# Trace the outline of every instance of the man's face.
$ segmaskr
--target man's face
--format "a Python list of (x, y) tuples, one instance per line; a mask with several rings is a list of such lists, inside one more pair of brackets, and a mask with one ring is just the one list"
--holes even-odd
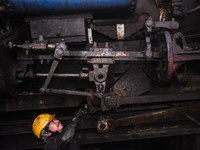
[(50, 122), (49, 129), (50, 130), (53, 132), (59, 131), (57, 132), (61, 133), (63, 129), (63, 126), (61, 122), (55, 118)]

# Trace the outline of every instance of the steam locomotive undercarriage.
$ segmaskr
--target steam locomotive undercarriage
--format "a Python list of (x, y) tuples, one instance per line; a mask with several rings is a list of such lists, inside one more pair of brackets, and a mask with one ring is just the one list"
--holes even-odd
[[(2, 121), (0, 123), (0, 137), (1, 149), (39, 149), (43, 147), (42, 141), (37, 139), (32, 133), (31, 128), (32, 120), (41, 112), (56, 113), (58, 118), (65, 124), (71, 119), (75, 110), (87, 104), (88, 114), (81, 123), (76, 134), (76, 138), (84, 149), (94, 148), (101, 149), (108, 149), (106, 143), (126, 141), (128, 145), (135, 149), (151, 149), (161, 148), (178, 150), (186, 147), (191, 150), (200, 148), (198, 142), (200, 132), (199, 128), (200, 92), (200, 41), (199, 0), (115, 0), (78, 1), (66, 0), (58, 1), (54, 0), (41, 1), (21, 0), (3, 0), (0, 4), (0, 85), (1, 103), (0, 108)], [(123, 149), (131, 147), (115, 145), (111, 149)], [(142, 140), (143, 144), (138, 144), (137, 140)], [(128, 144), (129, 140), (135, 143)]]

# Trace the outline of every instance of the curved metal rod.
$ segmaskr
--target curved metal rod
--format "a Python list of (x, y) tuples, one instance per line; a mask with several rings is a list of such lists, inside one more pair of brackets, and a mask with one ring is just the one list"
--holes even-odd
[(195, 8), (188, 11), (188, 13), (191, 13), (196, 11), (200, 9), (200, 5)]

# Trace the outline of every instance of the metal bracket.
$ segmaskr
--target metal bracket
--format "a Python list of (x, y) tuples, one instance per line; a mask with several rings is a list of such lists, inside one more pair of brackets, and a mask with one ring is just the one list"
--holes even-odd
[[(113, 58), (89, 58), (87, 62), (93, 64), (93, 68), (94, 70), (89, 72), (89, 81), (91, 81), (95, 82), (96, 88), (96, 92), (103, 92), (105, 91), (107, 75), (109, 66), (110, 64), (114, 64), (115, 62)], [(94, 42), (93, 48), (89, 49), (92, 51), (101, 52), (105, 52), (105, 55), (108, 51), (112, 51), (109, 47), (108, 43), (105, 44), (105, 48), (98, 48), (96, 42)]]
[(147, 32), (152, 32), (152, 28), (166, 28), (172, 30), (178, 29), (179, 27), (179, 23), (173, 19), (172, 21), (162, 21), (164, 22), (157, 21), (153, 21), (153, 18), (151, 17), (149, 17), (147, 21), (145, 23), (146, 29), (147, 27)]
[(93, 66), (94, 70), (89, 72), (89, 80), (95, 82), (96, 86), (96, 92), (104, 92), (105, 90), (107, 76), (108, 70), (109, 65), (95, 64), (93, 64)]

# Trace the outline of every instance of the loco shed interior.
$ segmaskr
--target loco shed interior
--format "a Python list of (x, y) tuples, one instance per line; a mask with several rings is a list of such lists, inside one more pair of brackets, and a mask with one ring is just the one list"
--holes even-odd
[(0, 7), (0, 114), (1, 118), (0, 125), (0, 149), (8, 150), (13, 149), (43, 149), (44, 145), (43, 141), (35, 137), (32, 131), (31, 126), (34, 119), (40, 113), (55, 113), (64, 125), (68, 123), (77, 109), (86, 106), (88, 113), (81, 122), (77, 130), (75, 137), (83, 149), (100, 150), (104, 149), (131, 150), (163, 149), (168, 150), (193, 150), (200, 149), (200, 112), (200, 31), (200, 0), (59, 0), (0, 0)]

